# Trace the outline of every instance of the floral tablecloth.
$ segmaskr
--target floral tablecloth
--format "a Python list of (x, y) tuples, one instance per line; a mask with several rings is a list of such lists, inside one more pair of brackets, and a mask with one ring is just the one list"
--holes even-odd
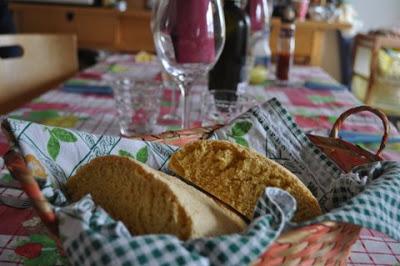
[[(161, 78), (156, 69), (161, 69), (157, 63), (136, 63), (133, 56), (123, 55), (109, 57), (95, 66), (80, 73), (74, 78), (59, 88), (49, 92), (9, 114), (10, 117), (28, 120), (54, 126), (67, 127), (98, 134), (119, 135), (119, 128), (116, 110), (106, 81), (114, 76), (126, 73), (130, 75), (141, 76), (155, 73), (154, 78)], [(335, 85), (334, 81), (321, 69), (312, 67), (296, 67), (293, 72), (295, 84), (288, 87), (277, 87), (271, 83), (260, 86), (250, 86), (244, 92), (253, 96), (260, 102), (275, 97), (290, 111), (295, 118), (298, 125), (309, 133), (326, 135), (337, 117), (344, 111), (352, 107), (360, 104), (350, 92)], [(66, 263), (66, 259), (56, 240), (50, 237), (47, 231), (31, 208), (20, 210), (0, 205), (0, 265), (61, 265)], [(400, 243), (392, 240), (371, 230), (363, 230), (359, 239), (353, 247), (349, 261), (349, 265), (393, 265), (400, 262)], [(382, 129), (379, 121), (373, 116), (369, 114), (361, 114), (349, 118), (343, 128), (344, 130), (379, 134)], [(192, 99), (195, 107), (192, 115), (195, 121), (199, 116), (200, 110), (199, 106), (200, 98), (205, 89), (201, 83), (194, 87), (194, 95)], [(171, 99), (172, 93), (179, 93), (175, 90), (164, 89), (160, 112), (160, 117), (171, 110)], [(389, 144), (383, 156), (388, 159), (400, 160), (400, 143), (393, 143)], [(160, 119), (155, 133), (178, 128), (179, 121), (164, 120)], [(20, 190), (1, 187), (0, 194), (25, 197)], [(13, 182), (7, 171), (3, 169), (0, 176), (0, 180), (2, 184)], [(0, 136), (0, 154), (4, 154), (8, 148), (3, 136)], [(368, 148), (375, 149), (377, 144), (356, 143)], [(398, 133), (393, 127), (392, 134), (398, 137)]]

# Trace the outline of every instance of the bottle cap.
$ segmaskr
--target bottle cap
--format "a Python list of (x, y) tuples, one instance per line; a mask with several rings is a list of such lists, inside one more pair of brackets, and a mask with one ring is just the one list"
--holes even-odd
[(281, 17), (282, 22), (287, 23), (294, 23), (294, 22), (296, 18), (296, 14), (294, 9), (292, 5), (287, 5), (284, 9), (282, 15), (282, 19)]

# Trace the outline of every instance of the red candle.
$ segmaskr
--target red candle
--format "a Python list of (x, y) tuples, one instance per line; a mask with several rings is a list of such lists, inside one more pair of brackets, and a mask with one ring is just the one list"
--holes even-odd
[(212, 63), (215, 58), (215, 50), (213, 18), (213, 6), (210, 0), (170, 0), (175, 3), (171, 7), (170, 17), (174, 19), (174, 25), (172, 28), (171, 36), (174, 47), (176, 60), (179, 63)]

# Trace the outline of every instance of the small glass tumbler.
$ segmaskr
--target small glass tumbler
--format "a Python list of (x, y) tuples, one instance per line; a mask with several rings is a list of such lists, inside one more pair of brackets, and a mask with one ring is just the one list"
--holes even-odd
[(244, 95), (235, 91), (225, 90), (212, 90), (206, 92), (203, 99), (202, 110), (202, 126), (210, 126), (218, 124), (226, 124), (238, 116), (245, 112), (250, 108), (257, 104), (255, 100), (251, 96)]
[(161, 82), (145, 80), (147, 81), (122, 78), (114, 82), (113, 87), (114, 98), (118, 114), (121, 135), (128, 137), (139, 135), (152, 133), (155, 129), (160, 108), (160, 104), (163, 86)]

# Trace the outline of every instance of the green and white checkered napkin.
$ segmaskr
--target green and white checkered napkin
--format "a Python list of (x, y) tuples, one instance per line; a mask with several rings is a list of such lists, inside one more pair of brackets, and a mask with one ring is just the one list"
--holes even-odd
[[(43, 180), (47, 176), (47, 181), (42, 186), (42, 190), (55, 208), (58, 219), (61, 239), (72, 265), (159, 265), (242, 265), (254, 262), (282, 232), (297, 225), (290, 222), (296, 207), (295, 199), (285, 191), (275, 188), (267, 188), (258, 202), (253, 220), (244, 233), (211, 238), (202, 238), (183, 242), (169, 235), (132, 236), (121, 222), (114, 221), (100, 206), (96, 206), (89, 195), (74, 204), (69, 204), (62, 190), (62, 186), (78, 167), (98, 156), (113, 154), (132, 157), (145, 163), (156, 169), (166, 170), (167, 160), (177, 147), (148, 142), (131, 140), (108, 136), (97, 136), (68, 129), (49, 127), (28, 122), (9, 119), (10, 125), (29, 166), (39, 180)], [(305, 135), (295, 124), (285, 109), (274, 99), (259, 107), (255, 107), (215, 133), (212, 138), (227, 139), (253, 148), (275, 160), (296, 173), (318, 198), (328, 213), (304, 224), (309, 224), (325, 221), (335, 221), (355, 224), (385, 233), (395, 239), (400, 240), (400, 191), (400, 163), (396, 162), (375, 163), (355, 168), (352, 174), (344, 174), (309, 141)]]

